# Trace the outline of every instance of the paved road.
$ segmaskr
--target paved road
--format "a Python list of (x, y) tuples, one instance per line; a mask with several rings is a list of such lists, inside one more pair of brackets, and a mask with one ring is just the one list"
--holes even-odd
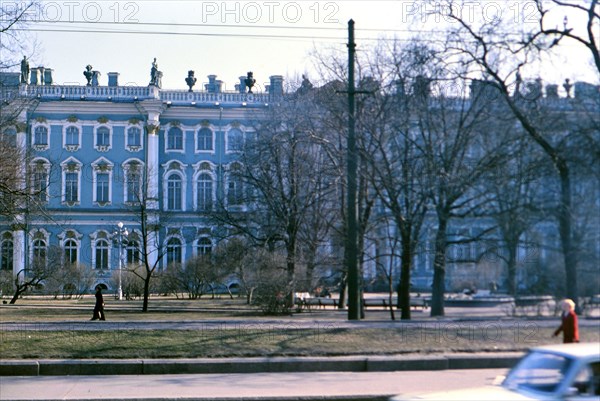
[(392, 394), (420, 391), (439, 391), (490, 384), (495, 377), (505, 373), (507, 369), (482, 369), (472, 370), (377, 372), (258, 373), (244, 374), (192, 374), (127, 376), (58, 376), (0, 377), (0, 400), (12, 401), (97, 400), (134, 400), (138, 401), (191, 400), (319, 400), (329, 399), (348, 400), (381, 400)]

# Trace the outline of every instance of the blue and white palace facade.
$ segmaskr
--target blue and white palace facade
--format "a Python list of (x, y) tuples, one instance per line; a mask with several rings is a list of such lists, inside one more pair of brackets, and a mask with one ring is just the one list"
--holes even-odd
[[(61, 250), (69, 262), (85, 265), (96, 272), (97, 282), (110, 283), (109, 277), (119, 265), (119, 223), (128, 230), (129, 243), (121, 246), (122, 263), (130, 263), (139, 258), (137, 242), (143, 238), (139, 204), (144, 204), (156, 229), (150, 230), (151, 242), (166, 246), (162, 260), (149, 260), (151, 265), (157, 261), (162, 269), (172, 262), (182, 262), (195, 255), (209, 253), (216, 244), (215, 233), (205, 217), (219, 204), (240, 209), (241, 182), (232, 173), (238, 168), (236, 160), (245, 138), (253, 133), (253, 123), (270, 104), (284, 93), (282, 76), (272, 76), (264, 91), (252, 93), (253, 77), (241, 77), (235, 91), (223, 91), (221, 81), (211, 74), (203, 91), (192, 90), (195, 79), (191, 70), (189, 90), (162, 90), (160, 83), (161, 72), (153, 70), (150, 85), (141, 87), (119, 86), (117, 73), (108, 73), (108, 86), (99, 85), (98, 74), (88, 76), (88, 86), (55, 85), (52, 81), (52, 71), (35, 68), (23, 83), (23, 74), (14, 74), (12, 88), (29, 103), (22, 109), (15, 133), (17, 145), (30, 155), (21, 170), (29, 172), (30, 180), (43, 213), (24, 212), (11, 221), (0, 221), (0, 262), (3, 270), (12, 270), (15, 275), (27, 268), (27, 264), (39, 257), (46, 257), (51, 246)], [(4, 84), (12, 78), (5, 74)], [(148, 257), (158, 258), (157, 251)]]

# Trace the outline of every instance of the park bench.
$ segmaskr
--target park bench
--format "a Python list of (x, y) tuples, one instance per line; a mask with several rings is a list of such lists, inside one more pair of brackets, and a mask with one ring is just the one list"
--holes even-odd
[[(390, 307), (389, 299), (383, 298), (367, 298), (363, 300), (363, 304), (365, 308), (370, 307), (382, 307), (386, 309)], [(426, 299), (422, 298), (410, 298), (410, 307), (414, 309), (419, 309), (419, 308), (423, 310), (428, 308), (428, 303)], [(391, 305), (392, 307), (396, 305), (397, 302), (394, 298)]]
[(325, 297), (316, 297), (306, 296), (307, 293), (297, 293), (295, 298), (296, 300), (296, 304), (300, 310), (305, 309), (309, 310), (313, 307), (324, 308), (327, 306), (332, 306), (337, 309), (338, 305), (337, 299)]

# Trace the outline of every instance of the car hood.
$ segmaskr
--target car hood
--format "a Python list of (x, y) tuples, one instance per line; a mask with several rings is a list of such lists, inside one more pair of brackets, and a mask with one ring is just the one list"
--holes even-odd
[(431, 393), (415, 393), (398, 395), (390, 400), (395, 401), (438, 400), (449, 401), (515, 401), (534, 400), (538, 398), (531, 398), (526, 396), (499, 386), (486, 386), (484, 387), (473, 388)]

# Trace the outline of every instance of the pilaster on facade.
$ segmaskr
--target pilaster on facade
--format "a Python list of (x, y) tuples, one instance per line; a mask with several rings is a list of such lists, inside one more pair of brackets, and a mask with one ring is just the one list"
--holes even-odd
[(21, 283), (24, 279), (23, 273), (25, 269), (25, 255), (27, 254), (26, 249), (26, 233), (25, 216), (21, 214), (16, 216), (17, 224), (13, 225), (12, 230), (13, 254), (13, 277), (16, 277)]
[(148, 210), (159, 210), (159, 168), (160, 164), (159, 157), (159, 140), (160, 118), (166, 107), (160, 100), (147, 100), (141, 103), (141, 107), (147, 114), (146, 125), (148, 150), (147, 151), (146, 171), (147, 179), (147, 206)]

